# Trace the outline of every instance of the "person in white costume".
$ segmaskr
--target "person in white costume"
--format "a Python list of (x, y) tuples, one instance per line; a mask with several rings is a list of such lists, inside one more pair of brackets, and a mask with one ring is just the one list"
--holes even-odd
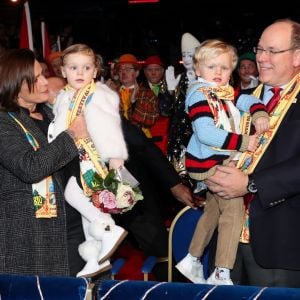
[[(128, 154), (121, 127), (121, 120), (119, 114), (119, 99), (117, 94), (105, 85), (99, 82), (95, 83), (94, 80), (100, 67), (97, 56), (91, 48), (84, 44), (74, 44), (64, 50), (62, 57), (62, 73), (68, 84), (58, 95), (53, 108), (55, 118), (49, 127), (48, 138), (51, 142), (61, 132), (67, 128), (73, 116), (80, 113), (84, 110), (88, 131), (90, 135), (92, 148), (94, 147), (104, 163), (109, 165), (109, 169), (117, 169), (123, 166)], [(109, 213), (104, 213), (94, 206), (89, 195), (86, 191), (84, 180), (77, 180), (80, 174), (76, 176), (71, 176), (65, 190), (65, 197), (67, 202), (81, 213), (86, 241), (79, 246), (79, 253), (87, 263), (77, 276), (88, 277), (94, 276), (111, 268), (109, 258), (127, 235), (127, 231), (116, 225)], [(80, 155), (88, 158), (88, 170), (94, 166), (92, 156), (88, 151), (81, 154), (86, 148), (81, 148), (77, 142)], [(84, 165), (81, 158), (81, 175), (87, 170), (82, 169)]]
[(169, 131), (169, 138), (168, 143), (167, 156), (184, 183), (189, 184), (189, 177), (186, 170), (183, 158), (190, 138), (192, 134), (191, 122), (185, 110), (185, 102), (187, 90), (190, 84), (196, 77), (193, 67), (193, 61), (192, 59), (196, 48), (201, 44), (193, 35), (187, 32), (182, 35), (181, 42), (181, 48), (182, 60), (185, 71), (181, 74), (175, 76), (174, 67), (170, 66), (166, 69), (165, 73), (168, 90), (171, 94), (174, 93), (174, 108)]

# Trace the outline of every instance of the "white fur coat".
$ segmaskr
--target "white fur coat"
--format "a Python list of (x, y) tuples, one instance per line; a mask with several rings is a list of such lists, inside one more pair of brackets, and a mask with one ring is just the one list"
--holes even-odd
[[(128, 154), (121, 126), (121, 121), (119, 113), (119, 96), (107, 86), (97, 81), (96, 85), (96, 89), (92, 98), (86, 106), (84, 112), (85, 117), (89, 134), (95, 145), (97, 151), (104, 160), (107, 161), (111, 158), (127, 160)], [(53, 121), (49, 127), (48, 136), (49, 141), (52, 141), (58, 134), (67, 129), (67, 117), (69, 105), (74, 93), (73, 89), (66, 91), (61, 91), (58, 96), (54, 105), (53, 110), (55, 117)]]

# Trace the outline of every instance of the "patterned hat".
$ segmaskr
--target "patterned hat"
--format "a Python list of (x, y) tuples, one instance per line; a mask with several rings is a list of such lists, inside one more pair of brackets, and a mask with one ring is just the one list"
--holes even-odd
[(197, 47), (201, 44), (200, 43), (194, 36), (189, 33), (185, 33), (182, 35), (181, 44), (181, 51), (184, 52), (188, 51)]

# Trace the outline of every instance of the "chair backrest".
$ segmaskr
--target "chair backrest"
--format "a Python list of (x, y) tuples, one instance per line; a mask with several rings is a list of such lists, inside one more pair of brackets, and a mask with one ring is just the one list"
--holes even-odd
[(88, 281), (84, 278), (83, 278), (52, 276), (40, 276), (20, 275), (0, 274), (0, 299), (24, 299), (37, 300), (46, 299), (83, 300), (92, 299), (91, 286), (89, 286)]
[[(195, 210), (187, 206), (178, 212), (171, 224), (169, 232), (168, 260), (168, 282), (172, 282), (173, 258), (176, 264), (187, 255), (189, 247), (194, 231), (199, 219), (203, 213), (203, 209), (201, 208)], [(206, 249), (202, 258), (202, 262), (204, 269), (204, 275), (206, 279), (208, 276), (208, 249)]]
[(122, 281), (104, 280), (101, 284), (98, 290), (97, 297), (98, 300), (121, 299), (136, 299), (159, 300), (163, 300), (170, 299), (174, 300), (191, 299), (201, 299), (218, 300), (222, 299), (239, 300), (252, 300), (256, 299), (263, 300), (300, 300), (300, 288), (268, 287), (246, 286), (235, 285), (231, 286), (223, 285), (216, 285), (184, 283), (181, 282), (171, 283), (152, 281), (144, 281), (126, 280)]

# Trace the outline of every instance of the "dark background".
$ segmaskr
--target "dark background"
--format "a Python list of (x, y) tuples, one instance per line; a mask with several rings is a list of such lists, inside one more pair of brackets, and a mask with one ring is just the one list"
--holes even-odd
[[(48, 28), (49, 34), (55, 38), (58, 34), (62, 35), (65, 27), (69, 26), (73, 29), (71, 33), (74, 42), (83, 42), (88, 44), (104, 57), (106, 61), (111, 60), (126, 52), (134, 53), (140, 60), (149, 55), (158, 53), (164, 58), (167, 64), (176, 62), (181, 56), (181, 37), (184, 32), (190, 32), (201, 41), (208, 38), (221, 38), (234, 44), (240, 53), (251, 50), (256, 43), (259, 36), (264, 27), (279, 18), (289, 17), (300, 22), (300, 5), (293, 1), (294, 5), (286, 1), (278, 8), (271, 7), (270, 3), (247, 1), (241, 2), (240, 6), (236, 4), (238, 0), (219, 3), (214, 1), (184, 0), (162, 0), (158, 3), (129, 5), (126, 0), (29, 0), (31, 16), (36, 47), (40, 48), (40, 20), (44, 20)], [(8, 0), (0, 0), (0, 23), (15, 29), (16, 33), (12, 45), (17, 45), (22, 10), (24, 1), (13, 3)], [(262, 5), (269, 6), (269, 9), (261, 8)]]

